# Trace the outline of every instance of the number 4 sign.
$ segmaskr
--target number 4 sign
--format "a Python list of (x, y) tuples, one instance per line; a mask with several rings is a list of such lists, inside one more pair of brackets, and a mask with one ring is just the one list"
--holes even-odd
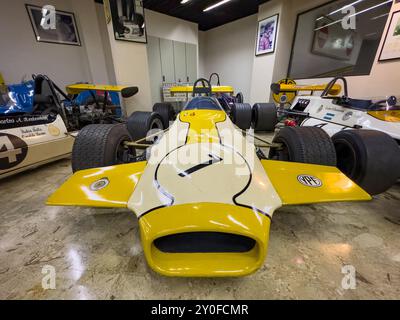
[(28, 149), (27, 145), (23, 140), (16, 136), (8, 134), (0, 133), (0, 170), (4, 170), (9, 169), (16, 166), (22, 162), (25, 158), (27, 153), (27, 149)]

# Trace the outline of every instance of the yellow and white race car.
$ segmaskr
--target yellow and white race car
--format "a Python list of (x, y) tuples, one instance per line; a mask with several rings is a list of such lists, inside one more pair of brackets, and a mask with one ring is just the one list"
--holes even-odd
[[(132, 142), (130, 137), (141, 123), (148, 128), (157, 116), (153, 113), (133, 114), (127, 125), (89, 125), (82, 130), (75, 141), (73, 156), (73, 166), (75, 173), (47, 201), (47, 205), (113, 208), (129, 208), (139, 219), (142, 244), (147, 261), (152, 269), (165, 276), (193, 277), (231, 277), (244, 276), (255, 272), (264, 262), (267, 252), (271, 219), (275, 211), (283, 206), (338, 201), (367, 201), (372, 197), (334, 167), (336, 156), (332, 141), (321, 128), (284, 128), (293, 140), (270, 145), (271, 148), (293, 152), (295, 162), (266, 160), (250, 136), (245, 137), (242, 132), (232, 121), (214, 96), (197, 96), (187, 103), (173, 124), (152, 144), (145, 144), (143, 139)], [(147, 149), (143, 155), (132, 157), (132, 163), (116, 164), (109, 159), (124, 148)], [(302, 151), (297, 148), (300, 142)], [(134, 122), (137, 126), (128, 126)]]

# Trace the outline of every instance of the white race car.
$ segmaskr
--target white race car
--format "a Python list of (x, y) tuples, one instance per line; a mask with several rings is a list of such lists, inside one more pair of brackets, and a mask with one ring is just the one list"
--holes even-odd
[[(399, 152), (400, 138), (400, 108), (397, 104), (397, 99), (393, 96), (386, 100), (376, 101), (355, 99), (349, 98), (346, 78), (339, 77), (334, 79), (326, 85), (304, 86), (299, 86), (292, 80), (287, 79), (271, 85), (271, 89), (274, 95), (274, 99), (281, 106), (277, 109), (277, 113), (257, 120), (273, 127), (281, 120), (285, 119), (285, 126), (298, 126), (319, 127), (329, 134), (334, 142), (338, 158), (337, 167), (371, 194), (378, 194), (391, 187), (400, 176), (399, 170), (388, 169), (382, 175), (382, 168), (399, 168), (400, 160)], [(344, 96), (339, 96), (343, 88), (337, 84), (337, 80), (342, 80), (344, 85)], [(279, 159), (287, 155), (276, 153), (269, 156)], [(374, 179), (365, 179), (366, 171), (377, 173), (370, 175)], [(301, 91), (311, 91), (310, 95), (297, 95)], [(362, 162), (366, 163), (363, 169), (355, 164)], [(314, 95), (315, 91), (323, 91), (320, 96)], [(274, 109), (269, 104), (266, 109)], [(364, 142), (369, 141), (368, 146)]]

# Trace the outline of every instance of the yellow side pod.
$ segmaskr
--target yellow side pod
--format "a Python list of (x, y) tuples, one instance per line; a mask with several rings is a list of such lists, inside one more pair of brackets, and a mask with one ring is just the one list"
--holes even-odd
[[(284, 205), (292, 205), (331, 202), (350, 201), (363, 201), (372, 200), (371, 196), (362, 189), (335, 167), (298, 163), (266, 160), (262, 160), (262, 164), (275, 189), (279, 195)], [(308, 185), (301, 183), (303, 176), (308, 177), (315, 177), (322, 185)]]
[(367, 113), (377, 119), (388, 122), (400, 122), (400, 110), (389, 110), (385, 111), (370, 111)]
[[(115, 208), (123, 208), (127, 207), (127, 203), (135, 188), (148, 162), (138, 162), (136, 163), (99, 168), (78, 171), (63, 184), (47, 201), (47, 205), (62, 206), (83, 206), (92, 207)], [(104, 188), (100, 188), (103, 184)]]

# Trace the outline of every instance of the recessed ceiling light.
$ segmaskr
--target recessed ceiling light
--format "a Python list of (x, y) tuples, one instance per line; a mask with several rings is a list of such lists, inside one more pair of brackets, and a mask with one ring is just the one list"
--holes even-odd
[(182, 4), (184, 4), (190, 1), (191, 0), (182, 0), (181, 3)]
[(210, 6), (203, 10), (203, 12), (205, 12), (213, 9), (222, 5), (231, 1), (233, 0), (223, 0), (215, 4)]

